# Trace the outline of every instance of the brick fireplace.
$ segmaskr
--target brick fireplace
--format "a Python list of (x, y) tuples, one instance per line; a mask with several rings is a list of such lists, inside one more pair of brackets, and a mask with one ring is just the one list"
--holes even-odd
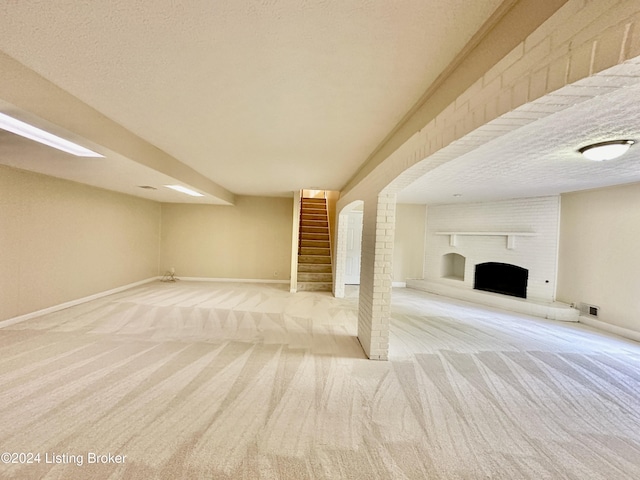
[[(560, 201), (560, 196), (540, 197), (491, 202), (434, 206), (427, 207), (424, 278), (416, 281), (407, 281), (407, 286), (453, 297), (528, 312), (533, 308), (523, 304), (547, 305), (554, 304), (557, 273)], [(543, 313), (551, 319), (556, 314)]]

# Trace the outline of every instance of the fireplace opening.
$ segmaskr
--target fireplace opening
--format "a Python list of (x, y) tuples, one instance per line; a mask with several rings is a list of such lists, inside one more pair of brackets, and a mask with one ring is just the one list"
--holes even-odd
[(474, 289), (503, 294), (522, 298), (526, 298), (528, 278), (528, 270), (524, 268), (514, 265), (494, 262), (489, 262), (476, 265)]

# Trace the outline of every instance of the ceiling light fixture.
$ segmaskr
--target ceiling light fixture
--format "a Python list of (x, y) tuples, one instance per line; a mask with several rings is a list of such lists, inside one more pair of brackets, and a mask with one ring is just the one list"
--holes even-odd
[(586, 158), (595, 161), (602, 161), (615, 159), (623, 155), (635, 142), (634, 140), (614, 140), (594, 144), (583, 147), (577, 150)]
[(198, 197), (203, 197), (204, 195), (200, 193), (185, 187), (178, 185), (165, 185), (165, 187), (169, 188), (174, 190), (191, 196)]
[(49, 146), (73, 155), (81, 157), (97, 157), (104, 158), (104, 156), (74, 143), (21, 121), (0, 112), (0, 129), (2, 129), (21, 136)]

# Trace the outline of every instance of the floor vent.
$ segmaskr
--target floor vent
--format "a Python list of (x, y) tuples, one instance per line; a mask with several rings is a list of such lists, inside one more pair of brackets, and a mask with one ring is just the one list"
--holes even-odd
[(599, 309), (599, 307), (583, 303), (579, 303), (579, 309), (580, 313), (584, 315), (588, 315), (594, 317), (598, 317)]

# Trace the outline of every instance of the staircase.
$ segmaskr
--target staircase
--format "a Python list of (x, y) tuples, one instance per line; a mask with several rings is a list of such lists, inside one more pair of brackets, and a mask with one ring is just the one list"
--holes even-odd
[(326, 204), (326, 200), (322, 198), (301, 198), (299, 238), (297, 285), (297, 291), (332, 291), (332, 272), (330, 248), (329, 229)]

